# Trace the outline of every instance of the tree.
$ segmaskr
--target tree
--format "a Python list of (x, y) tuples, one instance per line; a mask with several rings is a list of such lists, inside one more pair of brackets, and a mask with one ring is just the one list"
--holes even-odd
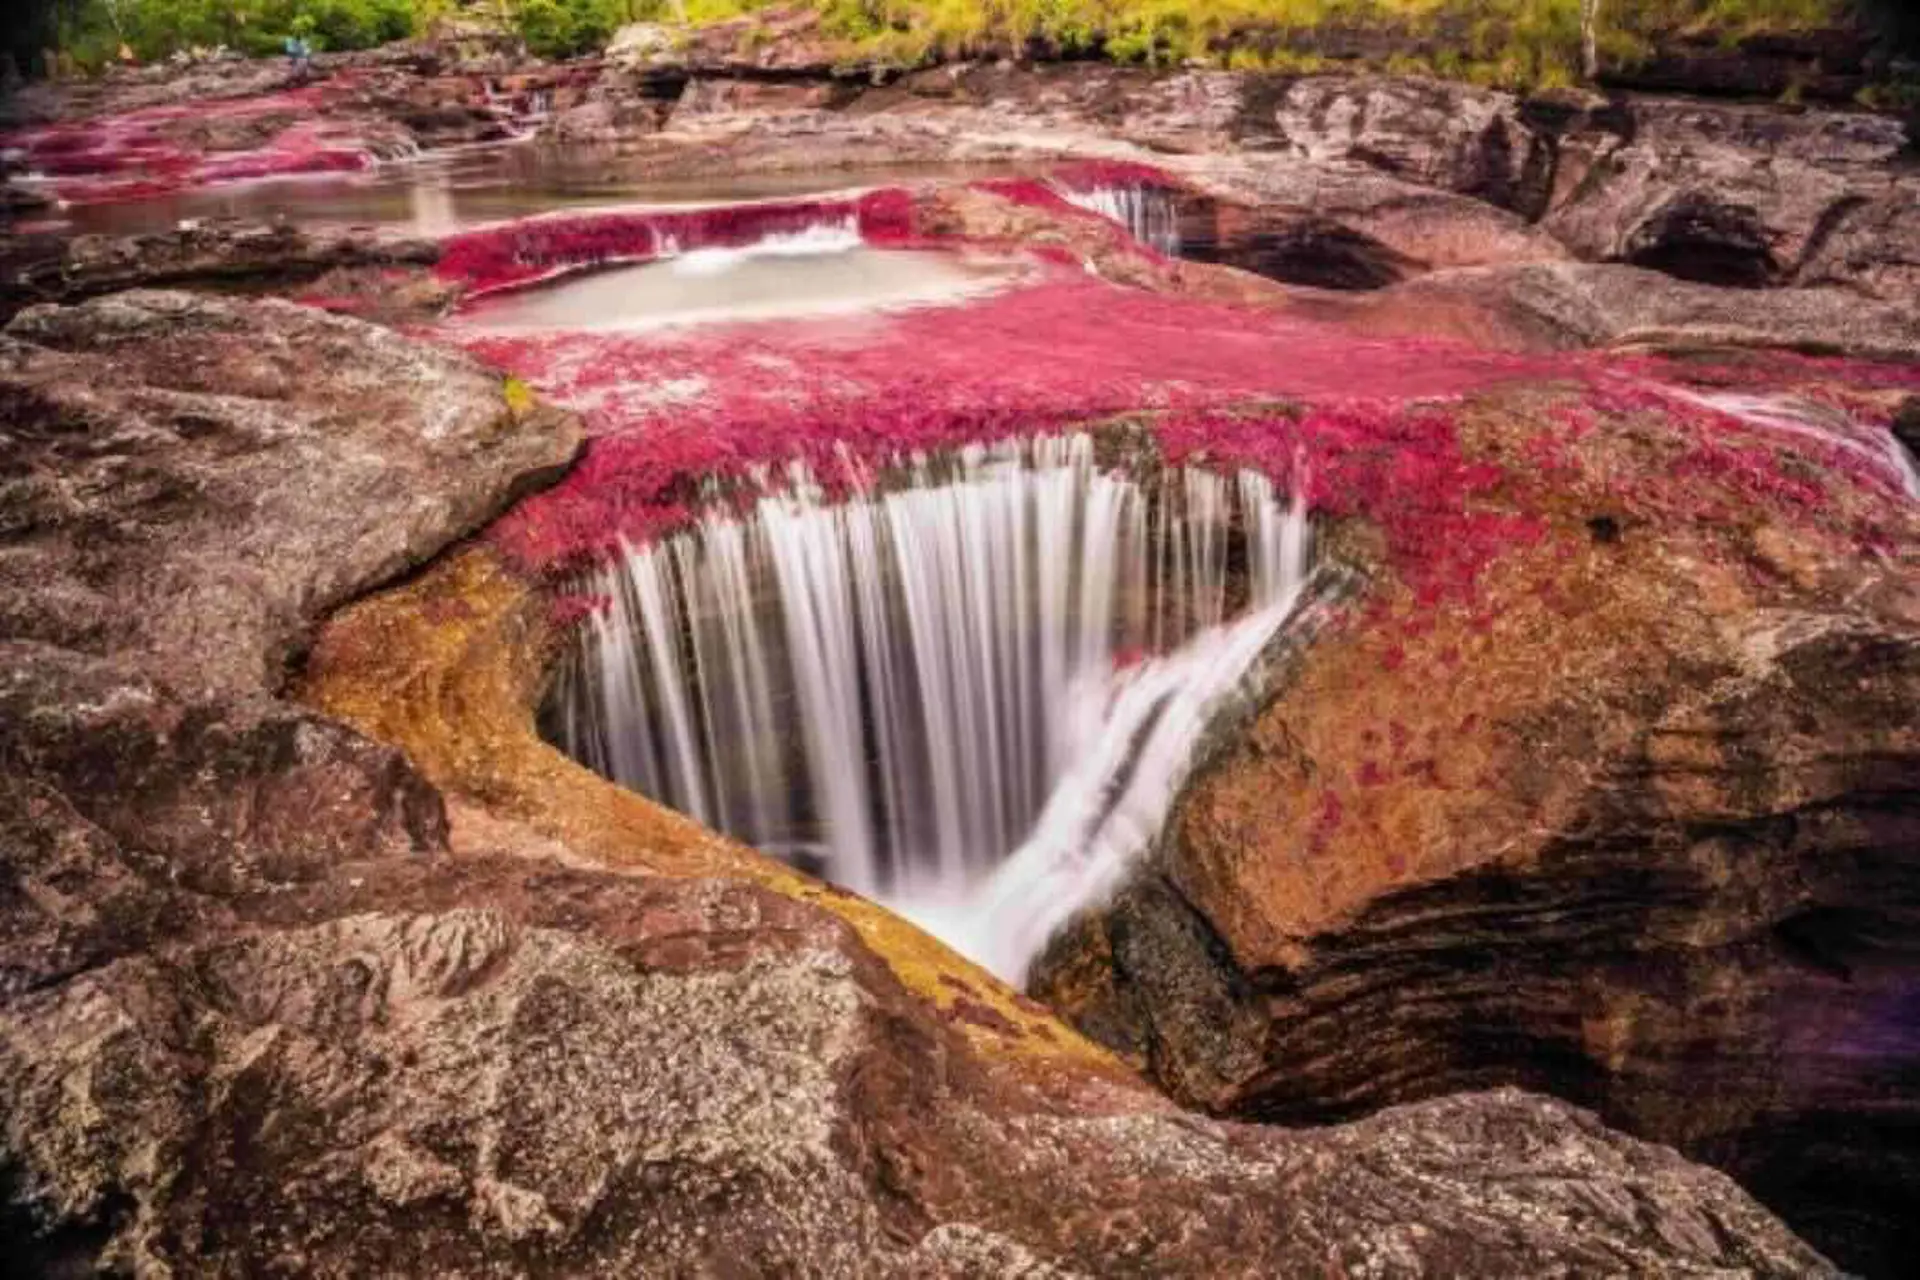
[(59, 0), (13, 0), (14, 11), (10, 14), (0, 54), (10, 57), (20, 73), (28, 75), (44, 73), (43, 54), (55, 46), (57, 38)]

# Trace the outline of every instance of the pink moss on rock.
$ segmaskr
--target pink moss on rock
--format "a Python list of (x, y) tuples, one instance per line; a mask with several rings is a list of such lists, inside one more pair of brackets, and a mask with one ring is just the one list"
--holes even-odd
[(1088, 191), (1104, 188), (1150, 188), (1177, 190), (1183, 185), (1168, 173), (1150, 165), (1130, 161), (1082, 160), (1055, 165), (1050, 172), (1053, 181), (1066, 188), (1077, 191)]
[[(1733, 509), (1816, 526), (1863, 550), (1892, 545), (1891, 513), (1905, 503), (1871, 394), (1920, 380), (1920, 369), (1796, 358), (1711, 363), (1601, 354), (1519, 356), (1443, 340), (1370, 337), (1286, 311), (1205, 301), (1116, 286), (1043, 254), (1027, 253), (1021, 283), (963, 304), (851, 316), (616, 333), (491, 334), (454, 319), (441, 333), (585, 416), (593, 442), (563, 484), (518, 506), (490, 535), (512, 557), (533, 569), (558, 568), (602, 554), (620, 539), (645, 541), (684, 526), (716, 489), (743, 495), (790, 461), (805, 461), (831, 487), (853, 487), (902, 456), (1138, 413), (1169, 462), (1259, 470), (1330, 518), (1358, 517), (1380, 531), (1388, 560), (1410, 597), (1391, 623), (1390, 645), (1424, 635), (1439, 610), (1456, 607), (1470, 632), (1493, 624), (1475, 596), (1484, 570), (1512, 549), (1587, 540), (1585, 526), (1555, 527), (1565, 495), (1625, 518), (1724, 523)], [(853, 201), (799, 202), (686, 213), (543, 219), (455, 240), (442, 268), (470, 281), (508, 281), (610, 256), (645, 255), (660, 234), (729, 245), (837, 217), (856, 218), (863, 233), (916, 244), (910, 192), (883, 191)], [(1705, 391), (1797, 396), (1840, 386), (1847, 411), (1811, 428), (1733, 413), (1702, 400)], [(1666, 461), (1615, 474), (1604, 450), (1623, 437), (1649, 440)], [(1489, 411), (1503, 420), (1496, 447), (1474, 422)]]
[[(379, 150), (396, 145), (394, 139), (367, 136), (381, 131), (367, 120), (365, 130), (330, 113), (352, 86), (346, 79), (249, 98), (150, 107), (103, 118), (47, 125), (14, 131), (0, 138), (0, 147), (22, 152), (27, 169), (48, 176), (61, 199), (78, 204), (145, 198), (193, 187), (275, 176), (350, 171), (371, 167)], [(212, 139), (220, 134), (249, 145), (218, 146)]]
[(870, 244), (901, 244), (913, 239), (913, 206), (910, 192), (885, 188), (852, 198), (782, 201), (688, 209), (614, 211), (596, 214), (539, 217), (455, 235), (445, 241), (437, 272), (444, 279), (466, 283), (473, 293), (526, 284), (570, 270), (618, 262), (645, 261), (672, 252), (705, 247), (740, 247), (773, 235), (798, 233), (825, 224), (846, 223)]

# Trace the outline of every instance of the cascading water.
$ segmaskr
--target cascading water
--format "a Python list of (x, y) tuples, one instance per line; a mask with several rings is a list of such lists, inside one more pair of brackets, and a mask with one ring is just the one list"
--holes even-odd
[(822, 220), (793, 232), (774, 232), (741, 246), (698, 246), (684, 249), (671, 235), (664, 236), (656, 254), (658, 258), (671, 260), (676, 270), (683, 273), (710, 274), (727, 270), (740, 263), (756, 258), (803, 257), (850, 252), (864, 245), (856, 214), (849, 213), (836, 218)]
[(1893, 431), (1864, 425), (1839, 409), (1791, 396), (1697, 391), (1668, 387), (1663, 391), (1685, 402), (1709, 408), (1754, 426), (1780, 435), (1810, 439), (1839, 448), (1887, 475), (1909, 499), (1920, 503), (1920, 467)]
[(1178, 209), (1174, 199), (1166, 190), (1139, 182), (1079, 189), (1063, 186), (1057, 188), (1063, 198), (1079, 207), (1106, 217), (1126, 228), (1134, 238), (1167, 256), (1179, 256), (1182, 248)]
[(692, 532), (625, 552), (581, 586), (612, 603), (589, 618), (549, 706), (559, 745), (598, 771), (720, 829), (899, 907), (1012, 978), (1065, 913), (1105, 892), (1163, 818), (1205, 723), (1288, 616), (1306, 574), (1310, 527), (1301, 504), (1284, 505), (1264, 476), (1171, 468), (1149, 485), (1096, 466), (1093, 440), (1081, 435), (966, 449), (950, 459), (912, 461), (897, 479), (832, 504), (803, 469), (741, 517), (711, 513)]
[(740, 244), (685, 243), (672, 232), (660, 231), (647, 247), (648, 261), (579, 274), (546, 286), (503, 293), (468, 309), (466, 319), (478, 327), (506, 330), (631, 331), (686, 324), (744, 322), (948, 304), (997, 288), (1010, 277), (1005, 264), (942, 253), (874, 248), (864, 241), (856, 213), (830, 214), (793, 229), (771, 231)]

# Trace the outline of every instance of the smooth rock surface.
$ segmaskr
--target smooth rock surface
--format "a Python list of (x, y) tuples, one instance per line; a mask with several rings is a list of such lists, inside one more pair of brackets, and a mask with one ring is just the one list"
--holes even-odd
[(104, 655), (143, 654), (142, 669), (185, 691), (263, 692), (274, 688), (313, 619), (374, 584), (403, 572), (499, 511), (511, 494), (556, 476), (576, 447), (572, 426), (550, 411), (514, 401), (501, 377), (467, 358), (422, 346), (383, 328), (280, 301), (245, 302), (161, 291), (134, 291), (66, 308), (40, 305), (18, 314), (0, 337), (0, 393), (7, 411), (4, 502), (0, 502), (0, 633)]

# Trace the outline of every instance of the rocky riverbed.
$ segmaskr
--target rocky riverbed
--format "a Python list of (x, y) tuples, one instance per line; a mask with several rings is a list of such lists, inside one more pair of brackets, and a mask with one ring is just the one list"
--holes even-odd
[[(1920, 902), (1920, 488), (1903, 438), (1920, 398), (1920, 178), (1900, 122), (1871, 114), (1566, 91), (1534, 96), (1394, 77), (975, 64), (879, 75), (820, 57), (803, 29), (771, 42), (632, 31), (593, 61), (544, 67), (480, 46), (324, 58), (311, 84), (249, 62), (22, 94), (8, 146), (20, 213), (0, 245), (0, 1002), (0, 1236), (39, 1273), (1414, 1274), (1898, 1274), (1920, 1209), (1912, 930)], [(537, 717), (580, 627), (605, 613), (581, 572), (729, 513), (802, 462), (830, 495), (880, 483), (915, 456), (1086, 429), (1124, 466), (1249, 472), (1299, 501), (1352, 588), (1280, 662), (1252, 708), (1206, 738), (1164, 825), (1034, 963), (1023, 995), (897, 915), (604, 780), (549, 745)], [(468, 143), (568, 158), (550, 213), (362, 220), (310, 213), (350, 184), (398, 189)], [(123, 218), (212, 191), (268, 218), (77, 234), (79, 209)], [(685, 195), (684, 181), (768, 182), (751, 196)]]

